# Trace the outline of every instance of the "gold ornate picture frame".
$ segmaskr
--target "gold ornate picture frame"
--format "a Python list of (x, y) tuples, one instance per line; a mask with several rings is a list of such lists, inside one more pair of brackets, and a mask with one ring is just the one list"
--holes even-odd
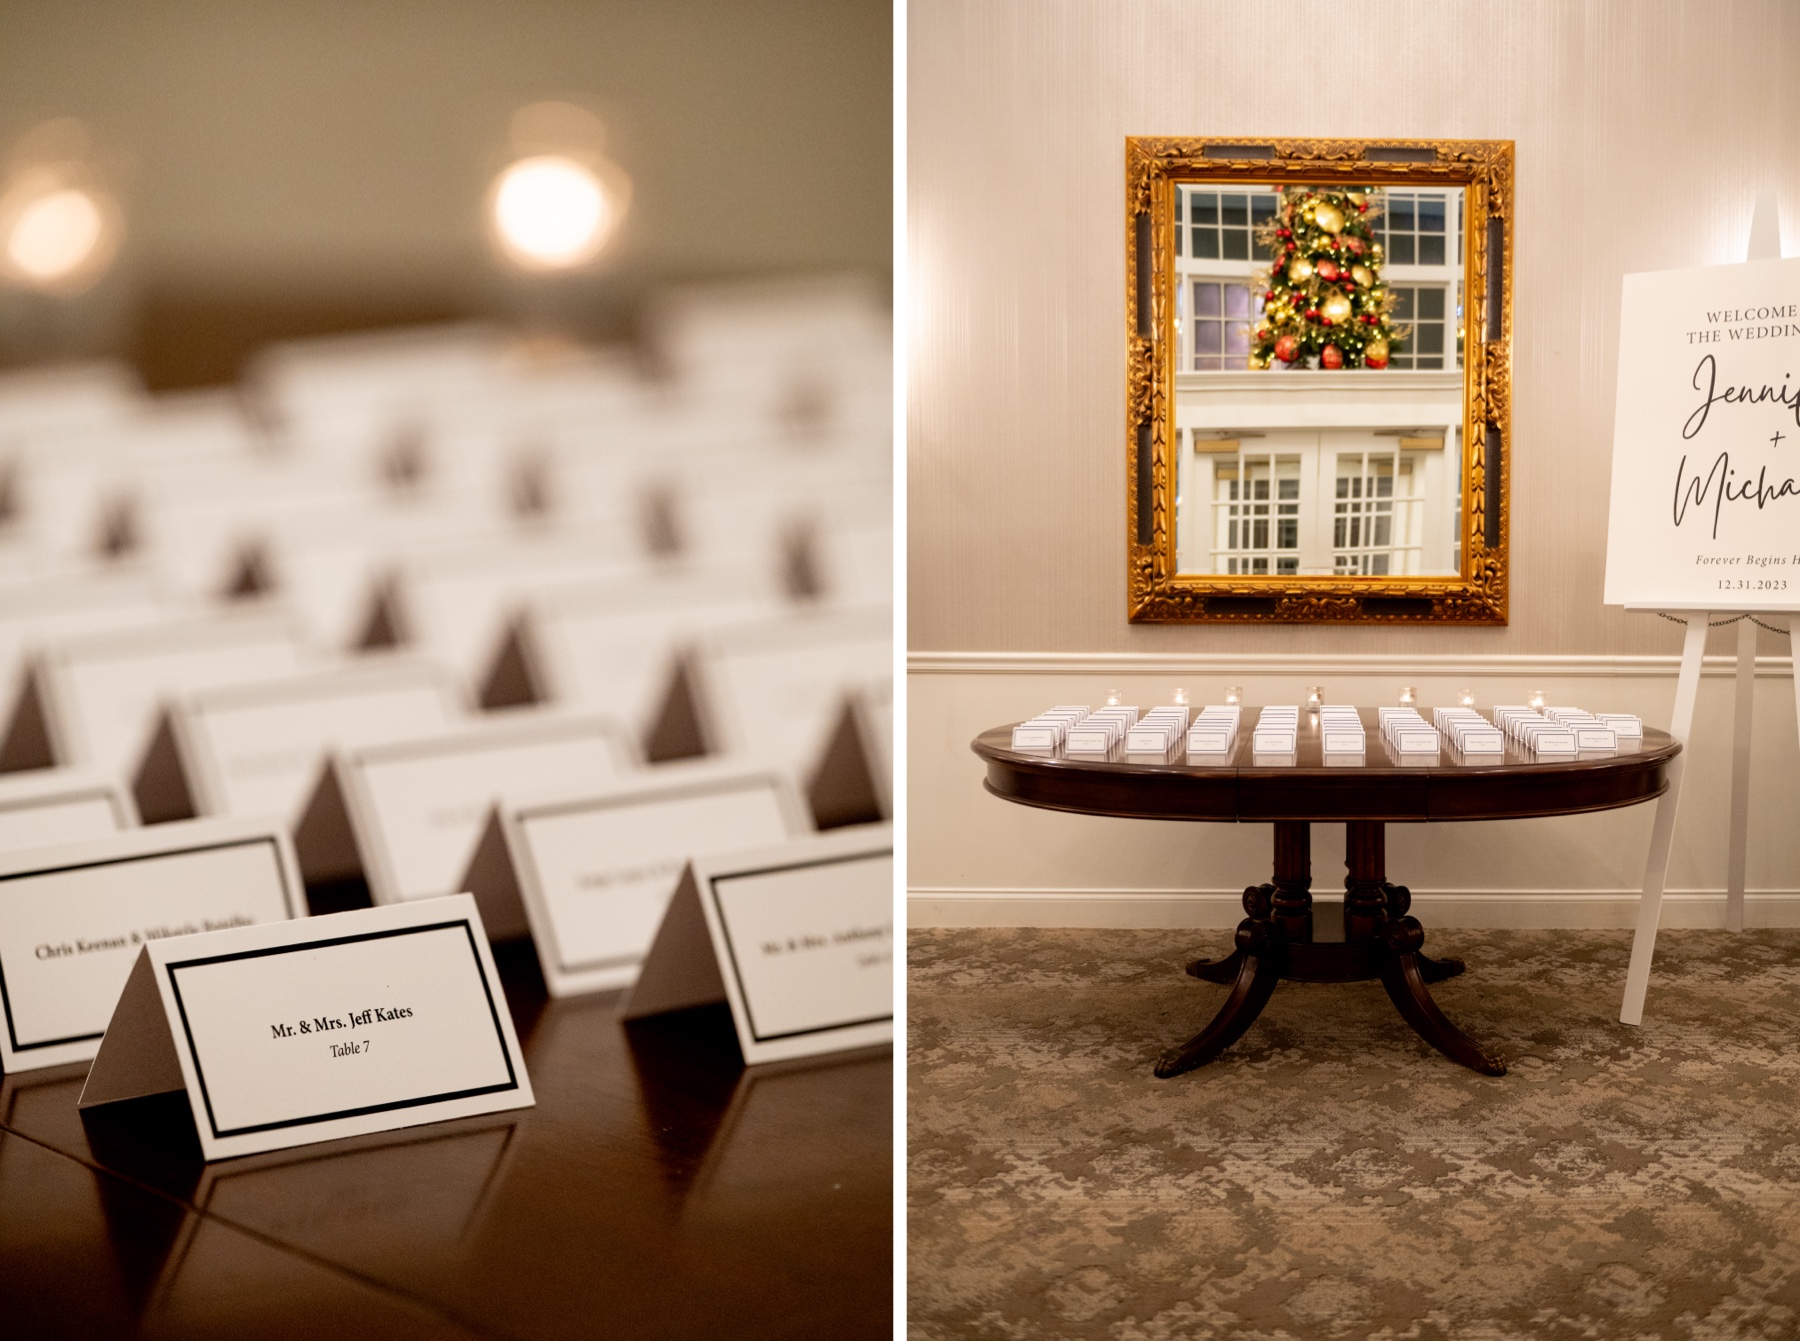
[[(1513, 144), (1509, 141), (1470, 141), (1129, 137), (1126, 142), (1127, 506), (1129, 618), (1135, 622), (1278, 622), (1503, 624), (1507, 621), (1511, 307), (1508, 258), (1513, 254)], [(1454, 513), (1455, 572), (1248, 572), (1180, 571), (1176, 546), (1177, 203), (1179, 189), (1258, 188), (1420, 193), (1460, 187), (1460, 311), (1456, 314), (1463, 398), (1457, 458), (1460, 490)], [(1271, 391), (1310, 374), (1268, 370)], [(1347, 379), (1383, 377), (1379, 371), (1333, 373)], [(1385, 366), (1370, 351), (1367, 369)]]

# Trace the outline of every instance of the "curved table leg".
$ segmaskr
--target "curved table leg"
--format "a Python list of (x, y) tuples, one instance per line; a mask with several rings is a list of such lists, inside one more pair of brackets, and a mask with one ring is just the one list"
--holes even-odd
[(1266, 1006), (1280, 977), (1281, 951), (1278, 938), (1269, 922), (1246, 919), (1237, 932), (1239, 968), (1230, 995), (1208, 1026), (1184, 1044), (1161, 1053), (1153, 1071), (1158, 1078), (1174, 1077), (1211, 1061), (1240, 1038)]
[(1416, 950), (1424, 936), (1418, 920), (1407, 916), (1387, 927), (1387, 952), (1382, 959), (1382, 981), (1389, 998), (1409, 1025), (1439, 1052), (1451, 1060), (1485, 1075), (1504, 1075), (1508, 1069), (1504, 1059), (1483, 1049), (1448, 1020), (1429, 993)]
[(1196, 959), (1186, 965), (1185, 972), (1191, 977), (1218, 984), (1230, 984), (1235, 982), (1244, 959), (1243, 952), (1234, 949), (1228, 956), (1217, 960)]
[[(1461, 974), (1467, 969), (1463, 960), (1451, 958), (1439, 959), (1426, 955), (1421, 951), (1414, 951), (1414, 957), (1418, 964), (1420, 975), (1427, 984), (1443, 981)], [(1391, 921), (1397, 921), (1406, 916), (1410, 908), (1410, 890), (1404, 886), (1387, 883), (1383, 887), (1386, 895), (1388, 916)]]

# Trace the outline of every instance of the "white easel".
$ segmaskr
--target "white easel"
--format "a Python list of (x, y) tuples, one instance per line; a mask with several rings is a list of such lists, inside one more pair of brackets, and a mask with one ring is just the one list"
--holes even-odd
[[(1621, 1023), (1638, 1026), (1641, 1022), (1669, 863), (1711, 611), (1679, 611), (1687, 626), (1670, 731), (1683, 748), (1667, 767), (1667, 789), (1658, 801), (1620, 1019)], [(1746, 614), (1738, 626), (1726, 916), (1727, 930), (1741, 931), (1744, 925), (1753, 685), (1757, 627)], [(1778, 217), (1773, 194), (1764, 194), (1756, 203), (1746, 261), (1781, 258)], [(1800, 641), (1800, 614), (1785, 615), (1791, 641)], [(1796, 657), (1796, 711), (1800, 716), (1800, 657)]]

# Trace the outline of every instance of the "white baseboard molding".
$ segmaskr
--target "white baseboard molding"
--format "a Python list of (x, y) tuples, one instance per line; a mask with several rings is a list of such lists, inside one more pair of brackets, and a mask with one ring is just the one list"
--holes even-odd
[[(1233, 928), (1242, 917), (1241, 890), (1177, 891), (1134, 889), (977, 889), (913, 888), (908, 895), (909, 927), (1140, 928), (1187, 928), (1221, 930)], [(1433, 928), (1560, 929), (1629, 929), (1634, 926), (1640, 893), (1634, 889), (1413, 892), (1412, 909), (1429, 931)], [(1668, 891), (1660, 920), (1663, 928), (1724, 929), (1724, 889)], [(1747, 890), (1745, 918), (1748, 927), (1800, 927), (1800, 889)]]

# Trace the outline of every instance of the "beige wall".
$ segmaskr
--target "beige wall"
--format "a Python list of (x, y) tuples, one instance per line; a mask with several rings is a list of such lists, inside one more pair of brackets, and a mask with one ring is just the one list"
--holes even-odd
[[(911, 292), (909, 635), (913, 649), (1506, 653), (1676, 653), (1676, 627), (1601, 606), (1618, 301), (1622, 273), (1742, 259), (1756, 192), (1778, 190), (1788, 252), (1800, 251), (1800, 7), (1780, 0), (1733, 3), (1421, 3), (1398, 0), (1270, 6), (1200, 0), (1076, 3), (1071, 0), (915, 0), (909, 10), (909, 233)], [(1123, 142), (1129, 134), (1346, 135), (1514, 139), (1517, 147), (1511, 626), (1462, 631), (1128, 625), (1125, 613)]]
[[(1669, 722), (1679, 627), (1601, 607), (1619, 282), (1625, 272), (1741, 259), (1757, 192), (1777, 190), (1787, 252), (1800, 249), (1800, 6), (1787, 3), (1440, 3), (1288, 4), (913, 0), (909, 10), (910, 401), (909, 406), (909, 878), (914, 922), (1074, 925), (1231, 924), (1242, 885), (1268, 877), (1267, 829), (1090, 819), (1027, 810), (986, 796), (968, 742), (980, 729), (1119, 686), (1146, 705), (1184, 684), (1198, 701), (1240, 682), (1250, 703), (1291, 702), (1320, 679), (1340, 701), (1390, 702), (1399, 684), (1417, 684), (1428, 706), (1471, 686), (1485, 704), (1544, 687), (1575, 703)], [(1512, 624), (1492, 630), (1129, 625), (1124, 616), (1125, 513), (1122, 150), (1128, 134), (1345, 135), (1514, 139), (1517, 149)], [(1395, 829), (1390, 869), (1437, 922), (1628, 925), (1652, 810), (1520, 823)], [(1787, 639), (1760, 633), (1750, 870), (1753, 920), (1800, 920), (1800, 850), (1792, 826), (1800, 763)], [(1705, 923), (1722, 916), (1732, 683), (1716, 663), (1705, 682), (1671, 878), (1671, 920)], [(1316, 888), (1340, 887), (1342, 831), (1315, 825)], [(1712, 651), (1730, 651), (1736, 630), (1719, 630)]]

